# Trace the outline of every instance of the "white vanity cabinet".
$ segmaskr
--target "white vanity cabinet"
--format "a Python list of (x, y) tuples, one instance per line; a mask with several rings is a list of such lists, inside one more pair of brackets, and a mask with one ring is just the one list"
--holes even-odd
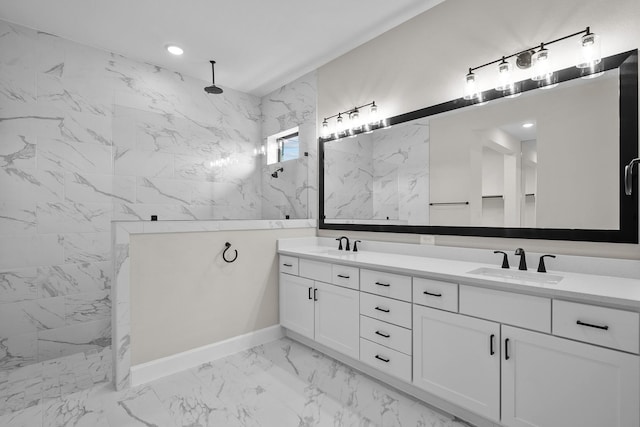
[[(280, 323), (284, 327), (356, 359), (359, 357), (359, 291), (350, 288), (353, 284), (351, 277), (355, 274), (357, 279), (357, 270), (340, 268), (331, 264), (301, 259), (297, 263), (289, 258), (285, 264), (294, 264), (299, 267), (299, 273), (308, 277), (300, 277), (286, 272), (289, 267), (281, 267), (280, 280)], [(342, 285), (327, 283), (333, 281), (332, 272), (336, 274), (336, 281)]]
[(418, 387), (491, 419), (500, 420), (500, 323), (474, 318), (436, 309), (414, 305), (413, 312), (413, 329), (414, 333), (413, 383)]
[[(640, 425), (640, 356), (616, 349), (637, 351), (638, 313), (468, 286), (460, 286), (460, 314), (414, 304), (413, 384), (418, 387), (476, 413), (510, 427), (619, 427)], [(551, 335), (552, 329), (554, 334), (568, 337), (572, 339)], [(554, 313), (552, 322), (551, 305)]]
[(502, 326), (502, 423), (508, 426), (521, 427), (564, 427), (569, 426), (592, 427), (627, 427), (640, 425), (640, 388), (639, 373), (640, 364), (638, 356), (570, 340), (508, 326)]

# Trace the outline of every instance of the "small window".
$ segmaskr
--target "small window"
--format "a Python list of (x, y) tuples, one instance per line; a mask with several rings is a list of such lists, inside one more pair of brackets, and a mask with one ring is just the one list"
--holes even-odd
[(278, 138), (278, 161), (280, 162), (297, 159), (299, 156), (299, 136), (298, 132), (293, 133), (284, 137)]
[(300, 155), (300, 150), (299, 131), (297, 127), (272, 135), (267, 138), (267, 163), (269, 165), (290, 160), (298, 159)]

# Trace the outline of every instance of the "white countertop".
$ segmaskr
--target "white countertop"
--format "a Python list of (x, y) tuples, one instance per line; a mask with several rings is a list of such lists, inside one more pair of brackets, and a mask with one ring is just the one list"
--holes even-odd
[[(635, 279), (601, 275), (549, 270), (547, 274), (562, 276), (562, 280), (555, 284), (474, 274), (469, 274), (470, 271), (480, 268), (492, 268), (500, 271), (499, 259), (493, 264), (401, 254), (370, 251), (348, 252), (341, 252), (332, 247), (315, 245), (298, 246), (292, 245), (280, 245), (278, 252), (281, 254), (364, 268), (377, 269), (409, 275), (438, 279), (465, 284), (492, 288), (533, 295), (577, 301), (596, 303), (640, 312), (640, 279)], [(542, 275), (546, 273), (536, 273), (535, 268), (527, 271), (531, 273)], [(517, 272), (517, 268), (513, 267), (509, 270)]]

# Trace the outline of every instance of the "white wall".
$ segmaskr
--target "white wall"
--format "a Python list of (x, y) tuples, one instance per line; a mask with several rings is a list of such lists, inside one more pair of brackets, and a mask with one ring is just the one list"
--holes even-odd
[[(523, 0), (509, 1), (489, 0), (483, 1), (447, 0), (434, 8), (329, 63), (318, 70), (318, 116), (329, 116), (350, 106), (375, 100), (385, 116), (395, 115), (453, 99), (462, 96), (462, 82), (467, 69), (504, 55), (589, 27), (602, 36), (602, 52), (604, 56), (637, 48), (640, 37), (640, 3), (636, 0), (619, 0), (614, 3), (602, 0), (531, 1)], [(479, 238), (436, 236), (437, 244), (495, 248), (524, 247), (552, 252), (640, 259), (640, 250), (637, 245)], [(578, 39), (552, 46), (558, 69), (575, 63), (575, 46)], [(367, 235), (368, 239), (384, 239), (417, 241), (417, 236), (395, 236), (376, 233)], [(487, 74), (480, 89), (494, 86)], [(336, 233), (320, 230), (321, 235), (332, 235)], [(431, 165), (431, 174), (437, 165)]]
[[(277, 324), (279, 320), (278, 289), (278, 268), (276, 248), (276, 239), (315, 236), (315, 229), (290, 229), (132, 235), (130, 243), (131, 271), (131, 339), (132, 365), (138, 364), (210, 344)], [(221, 255), (226, 241), (231, 242), (230, 257), (237, 249), (239, 258), (233, 263), (224, 262)]]

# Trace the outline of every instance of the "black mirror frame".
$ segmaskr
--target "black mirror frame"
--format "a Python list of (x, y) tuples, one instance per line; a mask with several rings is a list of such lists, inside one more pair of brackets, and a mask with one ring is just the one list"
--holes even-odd
[[(324, 140), (320, 137), (318, 146), (319, 176), (319, 229), (377, 232), (493, 237), (620, 243), (638, 243), (638, 174), (633, 176), (633, 193), (629, 197), (624, 193), (624, 166), (638, 156), (638, 49), (610, 56), (602, 59), (602, 67), (598, 72), (619, 68), (620, 94), (619, 104), (620, 124), (619, 179), (619, 230), (552, 228), (527, 228), (456, 226), (389, 225), (379, 224), (344, 224), (326, 223), (324, 215)], [(479, 101), (458, 99), (388, 118), (388, 124), (393, 125), (473, 105)], [(576, 66), (557, 71), (558, 83), (582, 77), (585, 73)], [(505, 97), (503, 93), (492, 89), (482, 93), (483, 102)], [(522, 92), (539, 88), (538, 82), (529, 80), (520, 82)]]

